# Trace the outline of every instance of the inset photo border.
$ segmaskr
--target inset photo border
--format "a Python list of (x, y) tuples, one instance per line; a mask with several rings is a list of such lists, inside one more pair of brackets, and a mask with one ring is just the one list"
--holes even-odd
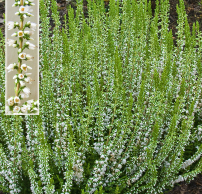
[(5, 108), (5, 115), (39, 115), (39, 1), (29, 0), (10, 0), (5, 2), (5, 12), (6, 16), (5, 27), (5, 42), (6, 46), (5, 67), (5, 101), (6, 99)]

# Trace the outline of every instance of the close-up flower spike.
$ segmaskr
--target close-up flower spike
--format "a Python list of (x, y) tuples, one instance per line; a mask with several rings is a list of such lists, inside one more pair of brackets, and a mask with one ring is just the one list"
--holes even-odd
[[(20, 22), (8, 21), (7, 26), (8, 26), (8, 30), (12, 30), (16, 28), (17, 26), (18, 30), (18, 31), (10, 35), (13, 37), (17, 37), (19, 38), (19, 42), (18, 44), (17, 40), (9, 39), (8, 39), (7, 43), (8, 45), (18, 49), (17, 51), (18, 55), (18, 64), (14, 63), (9, 64), (6, 69), (8, 70), (8, 73), (15, 70), (18, 72), (13, 78), (15, 82), (15, 92), (14, 103), (18, 103), (18, 104), (22, 103), (20, 99), (28, 98), (31, 93), (30, 89), (25, 85), (28, 84), (32, 84), (32, 81), (36, 81), (27, 76), (33, 74), (31, 73), (27, 73), (28, 70), (32, 70), (32, 67), (29, 66), (25, 64), (22, 64), (23, 60), (26, 61), (33, 61), (34, 57), (29, 54), (30, 53), (24, 52), (23, 52), (25, 48), (32, 50), (36, 50), (37, 46), (28, 41), (24, 42), (23, 43), (23, 39), (30, 40), (35, 40), (31, 37), (36, 29), (37, 24), (29, 21), (24, 23), (24, 19), (28, 17), (35, 16), (29, 12), (33, 11), (34, 10), (30, 7), (35, 5), (32, 0), (28, 0), (23, 2), (23, 0), (18, 1), (16, 0), (14, 4), (12, 4), (12, 7), (16, 7), (19, 6), (19, 8), (15, 15), (20, 16)], [(38, 108), (34, 107), (35, 109), (30, 108), (26, 108), (25, 103), (26, 105), (26, 101), (21, 107), (16, 105), (14, 109), (10, 109), (9, 113), (13, 113), (12, 112), (16, 114), (21, 112), (22, 113), (29, 113), (38, 112)], [(10, 100), (6, 101), (8, 102), (8, 106), (13, 106), (13, 97), (8, 99)], [(29, 28), (31, 30), (25, 30), (25, 28)], [(23, 72), (27, 72), (24, 75)]]

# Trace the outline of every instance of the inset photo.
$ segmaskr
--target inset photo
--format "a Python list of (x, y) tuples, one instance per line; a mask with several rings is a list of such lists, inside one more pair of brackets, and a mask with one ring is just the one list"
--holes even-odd
[(6, 75), (5, 84), (5, 115), (11, 115), (15, 114), (20, 115), (39, 115), (39, 24), (39, 6), (37, 0), (34, 4), (32, 0), (24, 1), (5, 1), (6, 5), (5, 38), (6, 49), (5, 66)]

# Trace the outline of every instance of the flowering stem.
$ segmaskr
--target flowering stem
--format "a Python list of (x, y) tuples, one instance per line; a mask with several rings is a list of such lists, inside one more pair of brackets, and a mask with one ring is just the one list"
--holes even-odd
[[(18, 70), (19, 75), (21, 73), (21, 69), (22, 59), (20, 59), (19, 61)], [(23, 30), (23, 17), (20, 17), (20, 30)], [(23, 37), (20, 37), (19, 40), (20, 45), (19, 43), (20, 50), (21, 48), (22, 50), (23, 38)], [(14, 95), (18, 96), (19, 95), (18, 92), (20, 87), (20, 83), (17, 83), (17, 85), (16, 94)], [(22, 7), (23, 5), (23, 0), (20, 0), (20, 3)]]

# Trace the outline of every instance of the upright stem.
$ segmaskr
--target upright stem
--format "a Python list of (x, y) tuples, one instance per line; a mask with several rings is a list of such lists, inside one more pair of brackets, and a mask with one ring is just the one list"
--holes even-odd
[[(22, 59), (20, 59), (18, 65), (18, 74), (22, 73), (21, 72), (21, 69)], [(19, 39), (19, 46), (21, 50), (22, 48), (23, 43), (23, 39), (21, 36)], [(20, 20), (20, 30), (24, 29), (23, 28), (23, 17), (21, 17)], [(17, 83), (17, 85), (16, 94), (14, 95), (18, 96), (18, 92), (20, 87), (20, 83)], [(23, 0), (20, 0), (20, 3), (22, 7), (23, 5)]]

